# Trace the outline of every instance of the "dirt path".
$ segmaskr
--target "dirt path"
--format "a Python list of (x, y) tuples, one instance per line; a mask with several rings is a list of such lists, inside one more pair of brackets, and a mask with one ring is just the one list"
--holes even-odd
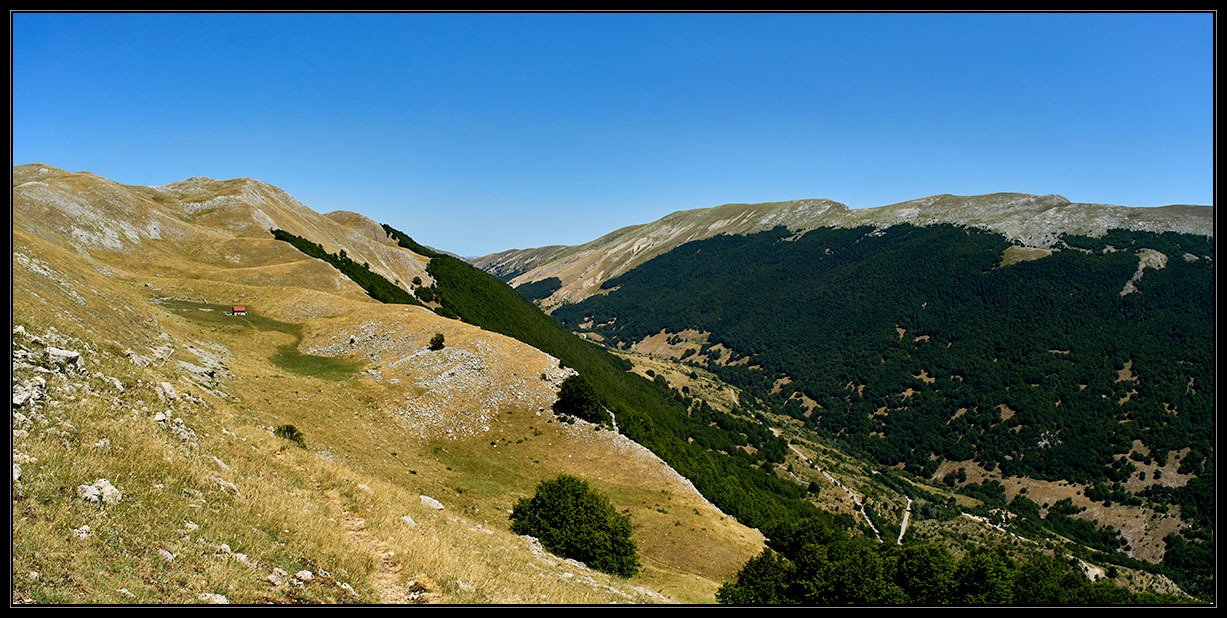
[(908, 497), (904, 496), (907, 498), (907, 502), (901, 525), (900, 533), (897, 540), (897, 544), (901, 545), (909, 524), (911, 512), (912, 500)]
[(395, 552), (381, 539), (374, 536), (366, 529), (364, 520), (341, 508), (344, 515), (343, 524), (350, 537), (360, 546), (371, 552), (377, 558), (376, 567), (370, 582), (378, 597), (378, 602), (382, 604), (417, 604), (429, 602), (425, 599), (420, 591), (410, 591), (409, 587), (400, 584), (402, 569), (400, 563), (394, 560)]
[[(342, 523), (351, 540), (376, 558), (376, 567), (370, 578), (370, 583), (377, 596), (374, 603), (396, 605), (438, 603), (441, 595), (437, 591), (437, 586), (413, 580), (407, 585), (401, 585), (402, 565), (395, 558), (396, 553), (388, 543), (372, 534), (366, 527), (365, 521), (346, 508), (337, 495), (324, 489), (319, 482), (304, 469), (299, 468), (303, 475), (311, 481), (317, 494), (325, 496), (331, 506), (342, 514)], [(361, 602), (373, 602), (368, 599)]]
[(843, 490), (853, 502), (857, 510), (864, 519), (878, 541), (882, 542), (881, 534), (869, 517), (865, 510), (860, 496), (858, 495), (825, 470), (819, 467), (815, 464), (807, 457), (793, 444), (789, 444), (790, 449), (807, 464), (812, 466), (817, 470), (829, 481), (837, 487)]

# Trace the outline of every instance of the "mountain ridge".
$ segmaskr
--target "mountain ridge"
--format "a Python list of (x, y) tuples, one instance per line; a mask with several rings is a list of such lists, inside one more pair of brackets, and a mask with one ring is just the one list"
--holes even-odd
[(744, 234), (764, 231), (780, 225), (798, 233), (825, 227), (845, 228), (866, 225), (883, 228), (898, 224), (929, 225), (945, 223), (994, 231), (1023, 246), (1051, 250), (1057, 247), (1061, 233), (1099, 236), (1111, 229), (1163, 232), (1167, 231), (1213, 236), (1213, 207), (1176, 204), (1153, 207), (1137, 207), (1071, 202), (1063, 196), (1003, 192), (970, 196), (939, 194), (872, 208), (853, 209), (827, 198), (751, 204), (727, 204), (709, 208), (677, 211), (648, 223), (624, 227), (581, 245), (503, 251), (474, 259), (472, 263), (516, 286), (557, 276), (560, 288), (539, 303), (549, 312), (564, 302), (577, 302), (601, 291), (600, 284), (684, 243), (721, 234)]

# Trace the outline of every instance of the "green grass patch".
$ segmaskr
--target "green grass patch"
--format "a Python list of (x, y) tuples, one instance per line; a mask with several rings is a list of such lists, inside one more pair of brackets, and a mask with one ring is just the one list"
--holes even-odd
[(181, 299), (155, 299), (155, 303), (190, 319), (237, 333), (249, 329), (265, 332), (277, 332), (289, 335), (295, 339), (294, 343), (278, 346), (269, 359), (276, 366), (291, 373), (333, 381), (341, 381), (358, 373), (363, 366), (361, 362), (303, 353), (297, 348), (302, 340), (302, 324), (285, 322), (261, 315), (249, 308), (246, 316), (229, 315), (231, 306), (205, 303)]

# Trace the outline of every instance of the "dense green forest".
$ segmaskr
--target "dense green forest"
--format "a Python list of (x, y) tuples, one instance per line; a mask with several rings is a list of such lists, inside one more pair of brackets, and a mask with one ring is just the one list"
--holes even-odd
[(548, 297), (561, 287), (561, 280), (557, 277), (552, 277), (541, 280), (527, 283), (516, 286), (515, 290), (530, 300), (540, 300)]
[[(590, 318), (610, 345), (627, 345), (665, 329), (675, 333), (688, 328), (711, 333), (707, 346), (686, 362), (702, 363), (710, 346), (720, 343), (751, 360), (740, 366), (708, 365), (722, 378), (884, 466), (902, 464), (908, 472), (930, 478), (942, 461), (973, 461), (1002, 474), (1088, 483), (1099, 497), (1179, 505), (1188, 529), (1169, 540), (1167, 562), (1182, 585), (1203, 596), (1212, 590), (1214, 499), (1214, 304), (1212, 239), (1187, 235), (1116, 231), (1099, 238), (1065, 236), (1060, 250), (1042, 259), (1000, 266), (1010, 242), (998, 234), (949, 226), (885, 228), (817, 229), (800, 236), (783, 229), (746, 236), (720, 236), (684, 245), (603, 284), (612, 292), (558, 308), (553, 315), (572, 329)], [(1161, 464), (1187, 447), (1178, 471), (1196, 476), (1177, 489), (1156, 485), (1136, 494), (1122, 491), (1136, 461)], [(1049, 525), (1102, 548), (1117, 547), (1111, 530), (1081, 529), (1081, 521), (1058, 512)], [(1160, 251), (1168, 257), (1164, 269), (1146, 268), (1133, 293), (1120, 294), (1139, 266), (1139, 249)], [(772, 396), (770, 389), (786, 376), (793, 381)], [(1130, 451), (1134, 440), (1140, 440), (1148, 454)], [(818, 406), (802, 407), (802, 393)]]
[(722, 586), (716, 596), (721, 603), (739, 605), (972, 605), (1099, 606), (1179, 603), (1177, 598), (1146, 593), (1132, 593), (1106, 580), (1090, 582), (1072, 557), (1061, 559), (1037, 553), (1018, 561), (993, 548), (975, 547), (958, 560), (944, 547), (930, 543), (896, 545), (848, 535), (809, 520), (779, 531), (769, 541), (769, 547), (743, 567), (735, 580)]

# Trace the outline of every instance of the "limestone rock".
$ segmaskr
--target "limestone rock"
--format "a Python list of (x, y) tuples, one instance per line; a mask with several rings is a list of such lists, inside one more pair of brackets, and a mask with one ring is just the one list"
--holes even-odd
[(105, 505), (111, 505), (122, 501), (123, 496), (119, 489), (114, 486), (108, 479), (98, 479), (93, 483), (88, 485), (84, 484), (77, 487), (77, 496), (85, 502), (94, 504)]
[(230, 604), (228, 598), (223, 595), (212, 593), (201, 593), (198, 597), (203, 603), (210, 604)]

